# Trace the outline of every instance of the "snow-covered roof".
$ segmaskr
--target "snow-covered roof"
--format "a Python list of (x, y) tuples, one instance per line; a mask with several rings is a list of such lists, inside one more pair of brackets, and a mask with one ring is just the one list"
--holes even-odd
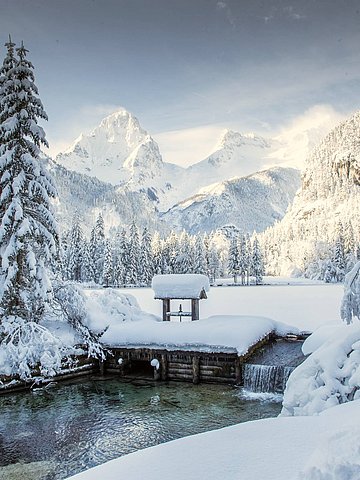
[(167, 274), (163, 275), (157, 275), (153, 277), (152, 283), (152, 287), (155, 293), (155, 299), (162, 299), (167, 298), (172, 299), (195, 299), (206, 298), (205, 292), (209, 291), (210, 287), (209, 280), (206, 275), (196, 274)]

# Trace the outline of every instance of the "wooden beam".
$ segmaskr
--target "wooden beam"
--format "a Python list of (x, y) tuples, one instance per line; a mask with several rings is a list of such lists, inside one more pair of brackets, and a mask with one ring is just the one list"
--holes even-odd
[(163, 302), (163, 321), (170, 321), (170, 317), (166, 314), (169, 312), (170, 312), (170, 299), (167, 298), (162, 300)]
[(199, 300), (197, 299), (192, 299), (191, 302), (192, 320), (192, 321), (199, 320)]
[(166, 354), (162, 354), (161, 357), (161, 380), (166, 381), (168, 377), (168, 363), (167, 356)]
[(193, 384), (198, 384), (200, 381), (200, 360), (199, 356), (194, 356), (192, 360), (192, 366), (193, 380)]

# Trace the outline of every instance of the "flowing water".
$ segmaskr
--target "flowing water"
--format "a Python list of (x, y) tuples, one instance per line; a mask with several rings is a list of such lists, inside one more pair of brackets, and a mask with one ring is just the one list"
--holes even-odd
[(246, 400), (238, 393), (238, 389), (227, 386), (177, 383), (159, 384), (151, 383), (127, 383), (114, 379), (103, 380), (96, 377), (75, 382), (58, 384), (29, 393), (10, 394), (0, 397), (0, 480), (44, 480), (61, 479), (130, 452), (177, 438), (250, 420), (274, 416), (280, 412), (280, 404), (273, 401)]
[(251, 357), (251, 363), (243, 364), (243, 386), (246, 391), (256, 393), (269, 393), (280, 394), (284, 392), (288, 378), (295, 367), (299, 365), (305, 358), (301, 350), (302, 342), (278, 340), (270, 344), (265, 345), (261, 350)]

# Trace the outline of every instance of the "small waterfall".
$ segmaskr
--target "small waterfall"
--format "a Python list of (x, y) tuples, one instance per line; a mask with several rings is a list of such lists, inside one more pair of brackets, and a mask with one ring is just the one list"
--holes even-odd
[(294, 367), (290, 367), (267, 365), (245, 364), (243, 366), (243, 385), (245, 389), (253, 392), (270, 393), (283, 393), (288, 379), (291, 373), (294, 369)]

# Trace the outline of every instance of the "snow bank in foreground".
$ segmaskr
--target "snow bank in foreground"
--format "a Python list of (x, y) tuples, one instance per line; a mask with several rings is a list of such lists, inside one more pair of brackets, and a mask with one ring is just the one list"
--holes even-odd
[[(359, 472), (360, 456), (356, 457), (359, 443), (360, 427), (354, 425), (354, 419), (359, 418), (360, 412), (360, 402), (356, 401), (333, 408), (316, 417), (276, 418), (253, 421), (177, 440), (130, 454), (71, 477), (71, 480), (115, 480), (122, 478), (156, 480), (170, 478), (174, 480), (196, 480), (200, 479), (215, 480), (221, 478), (231, 480), (359, 480)], [(324, 455), (317, 460), (314, 452), (324, 451)]]
[(283, 407), (281, 415), (311, 415), (316, 414), (328, 408), (360, 397), (360, 323), (350, 325), (344, 325), (335, 329), (332, 336), (321, 346), (315, 349), (316, 345), (324, 339), (330, 331), (318, 332), (312, 345), (310, 340), (306, 349), (314, 351), (304, 362), (293, 371), (289, 378), (284, 394)]
[(112, 323), (101, 339), (106, 345), (127, 347), (132, 346), (149, 346), (171, 350), (178, 349), (205, 351), (232, 351), (242, 355), (246, 353), (250, 347), (273, 331), (280, 334), (293, 333), (295, 329), (267, 318), (246, 316), (215, 316), (193, 322), (153, 322), (145, 321)]

